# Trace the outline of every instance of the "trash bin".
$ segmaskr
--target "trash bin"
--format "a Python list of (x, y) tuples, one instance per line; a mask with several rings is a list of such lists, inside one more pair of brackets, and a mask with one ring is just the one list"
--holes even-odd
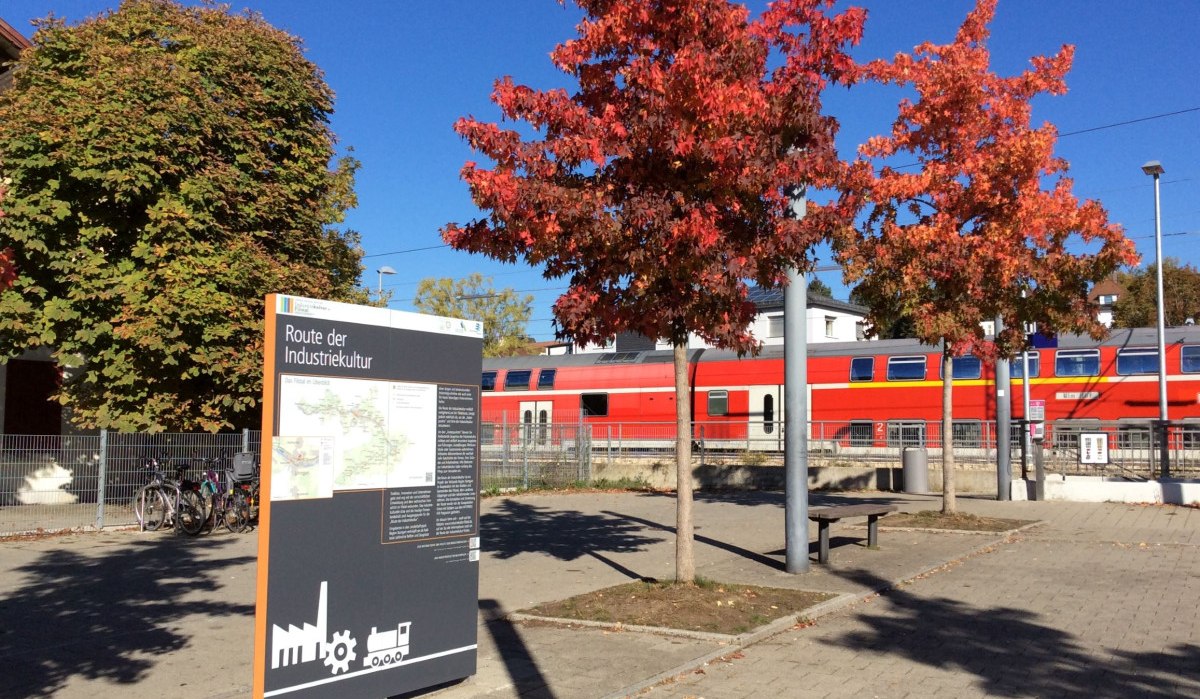
[(926, 449), (921, 447), (905, 447), (902, 452), (902, 472), (903, 492), (911, 494), (927, 494), (929, 490), (929, 481)]

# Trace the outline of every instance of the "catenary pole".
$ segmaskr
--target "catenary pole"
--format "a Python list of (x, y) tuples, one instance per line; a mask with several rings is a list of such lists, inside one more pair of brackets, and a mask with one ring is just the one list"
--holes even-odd
[[(1011, 499), (1011, 423), (1010, 366), (1007, 358), (998, 358), (995, 364), (996, 437), (997, 470), (997, 500), (1006, 501)], [(998, 315), (995, 320), (994, 337), (998, 337), (1004, 329), (1003, 318)]]
[[(808, 419), (807, 402), (807, 291), (805, 273), (794, 267), (788, 270), (788, 281), (784, 296), (784, 350), (785, 370), (784, 385), (785, 491), (785, 510), (786, 572), (791, 573), (806, 573), (809, 569), (807, 428)], [(789, 190), (791, 214), (796, 219), (803, 219), (806, 213), (806, 195), (804, 187), (796, 186)]]

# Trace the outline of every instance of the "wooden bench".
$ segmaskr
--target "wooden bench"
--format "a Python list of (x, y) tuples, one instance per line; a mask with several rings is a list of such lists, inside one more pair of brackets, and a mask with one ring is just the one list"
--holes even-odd
[(868, 518), (868, 548), (878, 548), (878, 529), (877, 520), (888, 513), (897, 511), (897, 507), (892, 505), (857, 504), (853, 505), (811, 507), (808, 512), (809, 519), (818, 523), (819, 529), (819, 544), (818, 559), (820, 563), (828, 563), (829, 557), (829, 530), (830, 524), (844, 518), (864, 516)]

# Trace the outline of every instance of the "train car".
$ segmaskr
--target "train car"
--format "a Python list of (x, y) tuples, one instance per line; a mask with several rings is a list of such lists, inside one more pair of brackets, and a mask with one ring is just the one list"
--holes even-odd
[[(487, 359), (482, 378), (483, 421), (498, 432), (483, 439), (497, 439), (501, 425), (521, 425), (525, 439), (555, 439), (554, 425), (590, 425), (593, 436), (642, 425), (638, 436), (623, 434), (622, 439), (661, 441), (673, 438), (675, 403), (672, 354), (669, 350)], [(942, 351), (914, 340), (809, 344), (807, 401), (811, 427), (810, 447), (846, 448), (922, 444), (928, 431), (940, 423), (942, 411)], [(1114, 330), (1102, 341), (1075, 335), (1059, 336), (1056, 347), (1027, 351), (1030, 399), (1044, 403), (1045, 417), (1063, 434), (1102, 422), (1121, 422), (1141, 430), (1158, 416), (1158, 355), (1155, 329)], [(710, 349), (689, 351), (690, 413), (698, 438), (708, 443), (737, 442), (751, 449), (782, 451), (784, 349), (775, 345), (755, 357), (738, 357), (735, 353)], [(995, 366), (968, 355), (954, 360), (954, 441), (968, 447), (983, 440), (984, 424), (995, 419)], [(1166, 340), (1169, 418), (1200, 424), (1200, 329), (1191, 326), (1168, 329)], [(1007, 390), (1016, 417), (1022, 416), (1024, 361), (1011, 362), (1011, 383)], [(661, 436), (649, 436), (654, 425), (661, 425)]]

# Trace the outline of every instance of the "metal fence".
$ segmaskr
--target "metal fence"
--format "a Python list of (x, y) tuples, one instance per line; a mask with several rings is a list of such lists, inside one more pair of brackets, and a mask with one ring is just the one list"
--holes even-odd
[(60, 436), (0, 435), (0, 534), (95, 527), (131, 525), (136, 523), (131, 504), (136, 492), (148, 479), (142, 463), (151, 456), (169, 467), (197, 463), (203, 458), (227, 458), (238, 451), (258, 452), (260, 440), (259, 432), (246, 430), (240, 433), (220, 434), (198, 433), (164, 433), (154, 434), (102, 432), (98, 434)]
[[(248, 430), (229, 434), (188, 433), (45, 436), (0, 435), (0, 534), (35, 531), (136, 524), (130, 504), (137, 489), (147, 480), (141, 464), (150, 456), (172, 465), (260, 450), (260, 433)], [(591, 482), (595, 469), (617, 462), (674, 460), (675, 423), (538, 424), (509, 421), (502, 415), (480, 423), (481, 485), (482, 491), (563, 486)], [(1162, 475), (1160, 457), (1161, 430), (1151, 421), (1062, 421), (1047, 423), (1041, 452), (1048, 473), (1097, 475), (1151, 480)], [(807, 455), (811, 466), (901, 465), (904, 449), (925, 449), (931, 466), (940, 460), (943, 441), (940, 422), (903, 421), (810, 422)], [(692, 424), (691, 437), (697, 463), (760, 466), (782, 465), (783, 423), (762, 423), (747, 431), (747, 426), (712, 421)], [(956, 421), (952, 438), (957, 465), (995, 469), (997, 440), (994, 421)], [(1166, 427), (1170, 477), (1200, 479), (1200, 422), (1170, 422)], [(1016, 421), (1009, 436), (1013, 477), (1026, 476), (1034, 470), (1034, 451), (1024, 453), (1025, 426)], [(1081, 433), (1105, 433), (1110, 463), (1100, 465), (1080, 464)]]

